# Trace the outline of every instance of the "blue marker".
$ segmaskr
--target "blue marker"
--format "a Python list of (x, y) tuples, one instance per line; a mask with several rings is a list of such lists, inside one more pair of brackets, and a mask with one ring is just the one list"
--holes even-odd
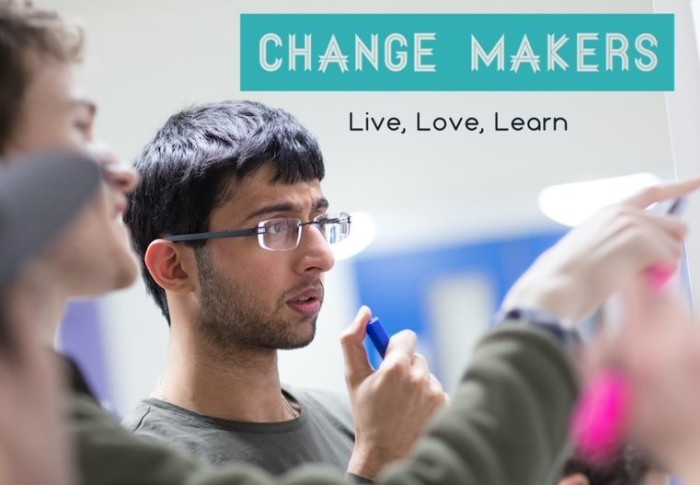
[(367, 325), (366, 331), (376, 349), (382, 358), (384, 358), (389, 342), (389, 337), (378, 318), (374, 316)]
[(668, 211), (668, 214), (675, 215), (681, 215), (684, 211), (687, 205), (688, 201), (687, 197), (681, 197), (674, 200), (671, 206)]
[(651, 210), (655, 213), (660, 214), (678, 215), (679, 217), (683, 213), (687, 206), (688, 202), (688, 197), (680, 197), (675, 199), (667, 200), (659, 202), (653, 206)]

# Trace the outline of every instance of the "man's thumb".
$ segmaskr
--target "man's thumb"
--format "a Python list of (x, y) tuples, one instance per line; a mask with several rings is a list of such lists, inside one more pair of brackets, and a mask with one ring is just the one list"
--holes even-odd
[(368, 307), (362, 306), (358, 311), (353, 321), (346, 329), (341, 336), (341, 344), (344, 356), (346, 381), (351, 390), (355, 388), (369, 376), (373, 371), (368, 359), (367, 351), (364, 345), (367, 324), (371, 317), (371, 312)]

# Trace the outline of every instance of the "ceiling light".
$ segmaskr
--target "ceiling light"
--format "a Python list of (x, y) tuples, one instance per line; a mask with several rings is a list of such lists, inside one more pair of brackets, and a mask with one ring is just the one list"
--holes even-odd
[(351, 258), (367, 248), (374, 240), (376, 236), (377, 225), (374, 217), (365, 212), (351, 212), (351, 227), (350, 234), (348, 238), (331, 246), (335, 259), (340, 260)]
[(603, 207), (617, 202), (645, 187), (657, 184), (661, 181), (656, 175), (649, 173), (638, 173), (630, 175), (549, 186), (541, 191), (538, 202), (540, 209), (545, 215), (555, 221), (568, 226), (576, 226), (587, 219)]

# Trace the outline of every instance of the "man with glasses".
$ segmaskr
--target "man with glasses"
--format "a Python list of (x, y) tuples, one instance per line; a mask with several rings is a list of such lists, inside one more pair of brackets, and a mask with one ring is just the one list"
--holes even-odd
[[(211, 463), (250, 462), (278, 475), (302, 463), (317, 462), (360, 473), (356, 463), (376, 453), (377, 466), (405, 456), (427, 421), (446, 401), (445, 394), (420, 355), (414, 357), (415, 376), (404, 379), (417, 397), (415, 414), (403, 425), (390, 428), (377, 417), (365, 418), (363, 405), (355, 405), (355, 423), (359, 426), (357, 447), (350, 405), (335, 393), (281, 386), (277, 363), (277, 350), (301, 348), (313, 341), (317, 317), (324, 299), (323, 275), (335, 264), (330, 247), (350, 234), (351, 218), (346, 212), (332, 213), (319, 185), (324, 175), (323, 159), (314, 136), (289, 113), (250, 101), (227, 101), (187, 109), (171, 117), (134, 163), (143, 180), (132, 194), (125, 219), (132, 231), (137, 252), (143, 260), (147, 286), (171, 326), (167, 365), (150, 398), (143, 400), (124, 422), (130, 430), (171, 442)], [(398, 399), (386, 404), (386, 411), (397, 416), (407, 401)], [(385, 429), (379, 449), (372, 444), (378, 429)]]

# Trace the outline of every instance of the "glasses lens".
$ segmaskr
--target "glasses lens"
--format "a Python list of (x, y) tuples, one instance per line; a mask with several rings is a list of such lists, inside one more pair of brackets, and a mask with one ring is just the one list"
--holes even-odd
[(336, 214), (329, 214), (319, 217), (312, 222), (308, 223), (302, 223), (301, 219), (291, 218), (285, 218), (273, 219), (261, 222), (258, 227), (261, 229), (258, 236), (259, 243), (262, 248), (275, 251), (295, 249), (298, 246), (301, 234), (301, 228), (305, 225), (309, 224), (316, 225), (328, 242), (330, 244), (334, 244), (347, 238), (350, 233), (350, 216), (346, 213), (338, 213)]
[(281, 219), (274, 219), (262, 222), (260, 226), (263, 230), (258, 240), (265, 249), (274, 250), (285, 250), (294, 249), (298, 244), (300, 233), (300, 227), (301, 221), (298, 219), (279, 218)]
[(350, 216), (346, 213), (339, 213), (325, 216), (318, 221), (318, 225), (329, 244), (335, 244), (347, 238), (350, 232)]

